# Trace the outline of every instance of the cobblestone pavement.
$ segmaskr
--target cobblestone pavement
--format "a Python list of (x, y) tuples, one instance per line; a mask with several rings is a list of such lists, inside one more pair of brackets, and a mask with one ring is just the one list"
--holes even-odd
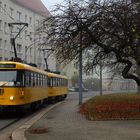
[(30, 130), (43, 128), (47, 128), (48, 129), (47, 133), (39, 134), (34, 134), (29, 132), (29, 130), (25, 131), (25, 137), (29, 140), (140, 140), (140, 120), (132, 120), (126, 121), (128, 120), (114, 121), (92, 121), (86, 120), (83, 116), (78, 113), (78, 109), (79, 107), (77, 103), (77, 100), (72, 99), (68, 99), (56, 107), (46, 114), (31, 127)]

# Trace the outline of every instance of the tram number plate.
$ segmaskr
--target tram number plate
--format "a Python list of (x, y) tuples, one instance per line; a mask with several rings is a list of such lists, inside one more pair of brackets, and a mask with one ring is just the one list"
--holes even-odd
[(4, 93), (4, 89), (0, 89), (0, 95), (3, 95)]

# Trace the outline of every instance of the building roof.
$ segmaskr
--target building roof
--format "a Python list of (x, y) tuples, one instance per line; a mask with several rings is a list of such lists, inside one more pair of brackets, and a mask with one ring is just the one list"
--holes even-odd
[(50, 15), (50, 12), (48, 10), (41, 1), (42, 0), (12, 0), (12, 1), (17, 3), (22, 6), (24, 6), (24, 7), (29, 9), (40, 14), (44, 16), (46, 16)]

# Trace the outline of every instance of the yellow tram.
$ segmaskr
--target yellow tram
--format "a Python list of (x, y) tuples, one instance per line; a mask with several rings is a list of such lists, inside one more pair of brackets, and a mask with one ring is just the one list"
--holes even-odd
[(23, 111), (27, 109), (34, 109), (44, 103), (47, 103), (48, 99), (50, 101), (58, 101), (66, 98), (67, 92), (67, 77), (58, 74), (50, 73), (47, 72), (39, 69), (35, 67), (25, 64), (17, 62), (9, 61), (2, 62), (0, 62), (0, 109), (3, 110), (9, 107), (10, 107), (11, 110), (11, 107), (17, 110)]
[(67, 97), (68, 89), (68, 80), (66, 76), (63, 76), (59, 74), (47, 72), (49, 73), (47, 73), (48, 77), (48, 97), (49, 101), (57, 101), (65, 99)]
[(0, 105), (1, 109), (4, 107), (8, 106), (12, 106), (24, 109), (24, 107), (29, 107), (29, 106), (33, 107), (40, 103), (45, 101), (48, 97), (47, 88), (47, 76), (46, 72), (38, 69), (34, 67), (24, 64), (16, 62), (9, 61), (7, 62), (0, 62)]

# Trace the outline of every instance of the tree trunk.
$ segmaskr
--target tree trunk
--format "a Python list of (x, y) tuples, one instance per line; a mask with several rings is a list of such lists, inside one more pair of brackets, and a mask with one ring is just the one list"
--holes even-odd
[[(140, 80), (140, 66), (138, 64), (137, 67), (137, 76)], [(140, 94), (140, 84), (137, 83), (137, 93)]]
[(140, 94), (140, 85), (138, 85), (137, 88), (137, 93)]

